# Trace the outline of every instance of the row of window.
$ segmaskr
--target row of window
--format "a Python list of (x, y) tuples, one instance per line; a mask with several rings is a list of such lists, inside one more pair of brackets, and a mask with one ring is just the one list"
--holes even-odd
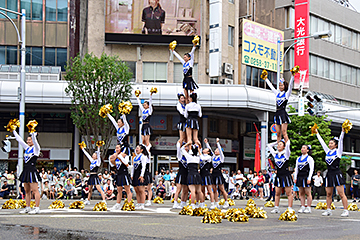
[[(249, 66), (246, 66), (246, 85), (248, 85), (256, 87), (265, 88), (269, 89), (269, 88), (264, 80), (260, 77), (263, 70), (263, 69), (258, 68)], [(277, 81), (276, 72), (274, 72), (268, 71), (268, 78), (275, 86), (277, 83)]]
[[(44, 7), (45, 9), (45, 21), (54, 21), (67, 22), (68, 17), (68, 0), (0, 0), (0, 7), (6, 8), (13, 11), (20, 12), (22, 8), (26, 10), (26, 20), (38, 20), (42, 21), (44, 19), (43, 14)], [(17, 18), (17, 14), (8, 13), (8, 16), (13, 19)], [(20, 9), (18, 9), (18, 2), (20, 2)], [(6, 18), (2, 15), (0, 15), (0, 18)]]
[(360, 86), (360, 69), (338, 62), (337, 62), (321, 57), (310, 54), (310, 74), (326, 78), (343, 82)]
[[(34, 65), (43, 66), (41, 65), (50, 66), (61, 66), (63, 72), (65, 71), (65, 67), (67, 60), (67, 48), (51, 48), (45, 47), (47, 48), (37, 47), (26, 47), (26, 65)], [(20, 65), (20, 50), (15, 46), (0, 46), (0, 64), (16, 65)], [(18, 58), (19, 55), (19, 60)]]

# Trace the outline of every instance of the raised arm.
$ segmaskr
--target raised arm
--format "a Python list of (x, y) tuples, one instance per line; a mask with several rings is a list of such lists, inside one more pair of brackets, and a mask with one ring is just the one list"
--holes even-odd
[(82, 148), (82, 150), (83, 152), (90, 162), (94, 161), (93, 160), (93, 159), (90, 155), (85, 149), (86, 148)]
[(212, 154), (214, 154), (211, 148), (211, 147), (208, 142), (204, 143), (206, 144), (206, 146)]
[(98, 146), (97, 149), (96, 153), (97, 155), (96, 165), (99, 166), (101, 165), (101, 159), (100, 146)]
[(117, 131), (118, 129), (119, 128), (117, 123), (113, 116), (111, 116), (108, 112), (107, 115), (110, 120), (114, 126)]
[(343, 143), (344, 135), (344, 131), (342, 131), (340, 135), (338, 143), (338, 148), (337, 155), (340, 159), (341, 158), (343, 151)]
[(25, 149), (27, 149), (29, 147), (24, 141), (18, 134), (14, 129), (13, 132), (13, 133), (16, 139), (21, 146)]
[(310, 155), (308, 158), (309, 169), (310, 167), (309, 174), (307, 180), (311, 181), (312, 176), (314, 171), (314, 160)]
[(276, 96), (279, 92), (279, 91), (275, 89), (273, 85), (267, 77), (265, 80), (267, 84), (273, 92)]
[(128, 124), (126, 116), (124, 113), (121, 118), (124, 124), (124, 127), (123, 125), (126, 134), (128, 134), (130, 129), (129, 122)]
[(219, 150), (220, 154), (220, 160), (223, 164), (225, 158), (224, 153), (223, 154), (222, 148), (219, 142), (217, 142), (217, 146)]
[(143, 111), (144, 109), (143, 105), (142, 105), (139, 97), (136, 97), (140, 110)]
[(294, 76), (292, 76), (289, 83), (288, 90), (286, 93), (286, 99), (289, 99), (290, 96), (292, 91), (294, 79)]
[(288, 140), (285, 145), (285, 158), (288, 159), (289, 159), (289, 158), (291, 154), (290, 144), (290, 140)]
[[(296, 161), (296, 165), (294, 171), (294, 175), (293, 176), (294, 180), (297, 180), (298, 170), (298, 158)], [(301, 159), (301, 156), (300, 157)]]
[(330, 150), (322, 138), (318, 132), (317, 133), (316, 135), (325, 152), (328, 153), (329, 149)]
[(152, 94), (150, 94), (149, 101), (149, 107), (150, 115), (151, 115), (153, 111), (152, 102)]
[(277, 145), (277, 142), (275, 142), (267, 144), (267, 146), (270, 152), (273, 156), (274, 158), (276, 156), (276, 152), (274, 148), (275, 145)]
[(202, 112), (200, 104), (197, 104), (198, 108), (198, 116), (201, 117), (202, 117)]
[(35, 132), (33, 133), (31, 133), (31, 135), (34, 145), (34, 154), (35, 156), (39, 156), (40, 152), (41, 149), (36, 137), (37, 135), (37, 133)]
[(193, 46), (193, 47), (190, 53), (189, 53), (191, 57), (190, 61), (189, 59), (191, 67), (193, 67), (194, 63), (194, 53), (196, 49), (196, 46)]
[(174, 50), (172, 51), (174, 55), (178, 58), (178, 59), (183, 65), (185, 63), (184, 59)]

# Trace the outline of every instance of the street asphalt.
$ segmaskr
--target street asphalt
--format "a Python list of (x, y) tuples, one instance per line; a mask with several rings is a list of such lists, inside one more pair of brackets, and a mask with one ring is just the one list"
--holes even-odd
[[(267, 212), (268, 219), (256, 219), (250, 218), (248, 223), (234, 223), (224, 219), (220, 224), (207, 224), (201, 223), (202, 217), (184, 216), (177, 213), (181, 210), (172, 210), (170, 200), (162, 204), (153, 204), (142, 211), (126, 212), (122, 211), (110, 212), (112, 211), (102, 212), (91, 211), (97, 201), (91, 201), (91, 205), (86, 206), (84, 210), (72, 210), (66, 209), (73, 200), (65, 200), (65, 210), (51, 210), (47, 208), (53, 200), (41, 200), (40, 213), (36, 215), (25, 215), (19, 214), (19, 210), (0, 209), (0, 239), (16, 239), (208, 239), (219, 239), (223, 240), (230, 239), (322, 239), (360, 239), (360, 212), (350, 212), (350, 216), (346, 218), (339, 217), (343, 210), (341, 203), (335, 202), (336, 208), (330, 217), (321, 216), (322, 210), (314, 210), (317, 201), (313, 201), (312, 214), (298, 214), (298, 222), (287, 222), (278, 220), (280, 214), (270, 214), (271, 208), (264, 208)], [(235, 208), (245, 208), (246, 200), (235, 200)], [(285, 212), (288, 200), (282, 199), (280, 205), (280, 210)], [(264, 205), (265, 201), (254, 200), (259, 207)], [(299, 209), (299, 201), (294, 201), (294, 210)], [(109, 208), (114, 205), (116, 201), (108, 201)], [(7, 200), (0, 200), (1, 205)]]

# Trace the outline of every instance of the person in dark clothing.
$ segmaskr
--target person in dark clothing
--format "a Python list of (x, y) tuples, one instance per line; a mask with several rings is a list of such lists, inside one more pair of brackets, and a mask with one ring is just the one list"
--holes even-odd
[(148, 0), (150, 6), (149, 6), (143, 9), (142, 16), (142, 22), (144, 22), (144, 25), (142, 31), (143, 34), (162, 35), (162, 29), (163, 25), (165, 22), (165, 12), (161, 7), (159, 1), (161, 0)]
[(9, 195), (10, 191), (9, 192), (9, 187), (6, 180), (5, 182), (4, 180), (4, 183), (0, 191), (0, 199), (2, 199), (6, 196)]

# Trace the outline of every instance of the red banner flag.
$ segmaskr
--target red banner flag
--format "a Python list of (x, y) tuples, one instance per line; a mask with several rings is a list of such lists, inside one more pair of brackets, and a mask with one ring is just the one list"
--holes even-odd
[[(295, 53), (295, 66), (299, 64), (300, 70), (299, 74), (296, 74), (294, 78), (294, 88), (298, 90), (301, 84), (303, 88), (309, 88), (309, 39), (303, 39), (298, 41), (300, 42), (295, 45), (294, 49)], [(309, 18), (310, 20), (309, 13), (309, 0), (295, 0), (295, 38), (299, 38), (309, 36)]]

